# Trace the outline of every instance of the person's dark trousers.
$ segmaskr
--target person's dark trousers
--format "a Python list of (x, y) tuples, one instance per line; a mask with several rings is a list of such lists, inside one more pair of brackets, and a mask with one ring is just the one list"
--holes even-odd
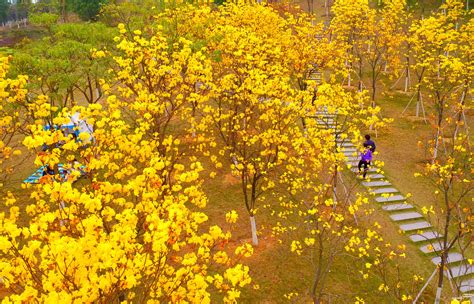
[(360, 174), (362, 166), (364, 166), (364, 172), (363, 177), (365, 180), (366, 176), (366, 175), (368, 171), (368, 167), (370, 163), (371, 162), (368, 162), (364, 160), (360, 160), (358, 166), (358, 170)]

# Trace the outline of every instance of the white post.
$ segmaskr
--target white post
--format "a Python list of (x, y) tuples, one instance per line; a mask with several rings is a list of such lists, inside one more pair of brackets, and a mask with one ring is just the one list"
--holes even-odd
[(252, 235), (252, 243), (257, 246), (258, 244), (258, 240), (256, 224), (254, 215), (252, 215), (250, 216), (250, 220)]
[(435, 304), (439, 304), (441, 299), (441, 297), (442, 287), (438, 287), (436, 293)]
[(417, 100), (416, 107), (416, 117), (419, 117), (419, 112), (420, 104), (421, 100), (419, 100), (421, 99)]

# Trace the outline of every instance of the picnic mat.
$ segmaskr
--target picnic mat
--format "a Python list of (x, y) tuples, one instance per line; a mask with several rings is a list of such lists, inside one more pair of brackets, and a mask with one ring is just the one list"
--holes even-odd
[[(43, 176), (43, 173), (45, 169), (45, 166), (41, 166), (38, 170), (33, 173), (33, 174), (23, 181), (23, 183), (32, 184), (38, 184), (40, 180)], [(65, 169), (63, 164), (58, 164), (58, 167), (59, 175), (62, 179), (66, 179), (67, 170)], [(80, 171), (80, 176), (84, 175), (84, 171), (85, 167), (84, 165), (81, 165), (78, 170)]]

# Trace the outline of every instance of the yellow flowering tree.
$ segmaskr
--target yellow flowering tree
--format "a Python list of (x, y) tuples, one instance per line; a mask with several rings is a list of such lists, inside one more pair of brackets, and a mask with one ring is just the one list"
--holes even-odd
[(363, 56), (362, 52), (364, 47), (364, 43), (367, 37), (369, 29), (375, 18), (374, 14), (375, 10), (371, 9), (367, 0), (358, 0), (354, 1), (342, 0), (336, 0), (332, 6), (331, 10), (334, 16), (331, 21), (330, 28), (334, 39), (338, 41), (341, 48), (346, 51), (346, 68), (348, 71), (348, 86), (351, 86), (351, 73), (354, 71), (358, 78), (358, 89), (360, 92), (363, 88), (362, 76), (363, 72)]
[[(438, 158), (435, 163), (426, 163), (423, 173), (417, 173), (416, 176), (423, 176), (430, 180), (435, 187), (436, 200), (439, 204), (428, 208), (424, 207), (422, 211), (438, 226), (437, 239), (432, 243), (431, 250), (439, 257), (436, 302), (441, 302), (442, 290), (447, 277), (455, 287), (452, 296), (458, 296), (461, 292), (461, 287), (465, 288), (462, 276), (466, 273), (472, 272), (472, 261), (467, 260), (467, 254), (472, 245), (472, 241), (474, 234), (474, 210), (472, 206), (472, 194), (474, 190), (473, 173), (473, 153), (468, 142), (468, 137), (462, 134), (454, 138), (453, 146), (449, 148), (448, 154)], [(452, 252), (460, 252), (462, 256), (461, 265), (458, 270), (452, 270), (449, 257)]]
[(28, 79), (26, 76), (20, 76), (17, 78), (10, 78), (6, 75), (9, 71), (9, 58), (5, 57), (0, 57), (0, 144), (0, 188), (2, 188), (8, 177), (13, 171), (18, 162), (14, 157), (21, 154), (20, 146), (15, 139), (25, 131), (25, 112), (24, 103), (27, 93), (26, 86)]
[[(449, 112), (460, 113), (457, 120), (459, 125), (466, 107), (465, 97), (472, 82), (473, 69), (472, 64), (472, 41), (465, 38), (472, 36), (472, 20), (464, 25), (459, 24), (463, 19), (464, 13), (462, 1), (451, 0), (442, 5), (442, 10), (429, 17), (414, 23), (411, 29), (411, 38), (415, 60), (415, 68), (420, 71), (419, 82), (418, 86), (424, 87), (428, 92), (435, 111), (434, 127), (436, 131), (433, 148), (433, 162), (437, 159), (443, 138), (447, 136), (446, 129), (452, 122)], [(421, 94), (420, 87), (417, 91)]]
[[(306, 136), (293, 137), (293, 156), (286, 160), (284, 170), (280, 175), (279, 186), (275, 188), (273, 196), (278, 199), (279, 204), (270, 208), (277, 219), (273, 232), (289, 244), (291, 251), (307, 260), (312, 280), (307, 286), (308, 292), (315, 304), (328, 300), (329, 287), (327, 283), (331, 280), (333, 268), (343, 260), (351, 259), (351, 271), (359, 275), (361, 281), (370, 277), (380, 282), (380, 291), (385, 297), (389, 294), (398, 299), (412, 295), (411, 284), (403, 285), (401, 276), (386, 271), (387, 265), (394, 263), (396, 259), (404, 257), (403, 250), (395, 249), (390, 253), (389, 247), (379, 233), (380, 227), (379, 223), (368, 224), (366, 216), (370, 214), (368, 207), (368, 199), (362, 195), (355, 193), (355, 187), (346, 182), (340, 187), (336, 187), (338, 176), (345, 166), (345, 157), (337, 147), (338, 141), (353, 138), (360, 138), (360, 127), (370, 125), (373, 114), (367, 107), (370, 103), (369, 97), (363, 93), (346, 93), (342, 86), (327, 83), (320, 86), (315, 104), (318, 107), (326, 107), (329, 114), (337, 114), (338, 140), (336, 140), (334, 130), (321, 129), (314, 120), (308, 121)], [(398, 261), (395, 266), (400, 268)]]
[[(304, 113), (299, 108), (300, 99), (298, 93), (291, 86), (287, 67), (283, 64), (286, 54), (280, 42), (279, 34), (287, 35), (282, 29), (286, 21), (272, 10), (258, 5), (230, 5), (223, 6), (221, 14), (215, 21), (215, 25), (209, 32), (208, 51), (216, 56), (213, 62), (214, 80), (209, 104), (204, 107), (203, 124), (211, 127), (209, 134), (216, 142), (221, 155), (225, 155), (229, 161), (232, 173), (240, 179), (244, 203), (250, 217), (253, 243), (258, 244), (255, 215), (261, 194), (275, 186), (273, 174), (287, 159), (292, 140), (302, 134), (297, 122)], [(259, 15), (258, 20), (253, 17)]]
[(115, 72), (116, 78), (120, 83), (118, 98), (122, 101), (123, 106), (127, 107), (132, 118), (144, 128), (148, 130), (147, 135), (161, 142), (170, 134), (170, 125), (175, 118), (188, 123), (182, 129), (184, 135), (191, 130), (194, 134), (196, 126), (195, 122), (197, 106), (206, 99), (207, 86), (212, 78), (209, 61), (201, 50), (194, 51), (193, 42), (182, 37), (174, 43), (168, 43), (168, 36), (163, 31), (162, 27), (158, 26), (152, 38), (145, 38), (140, 30), (136, 30), (132, 33), (128, 33), (124, 24), (119, 24), (121, 36), (117, 38), (120, 55), (115, 57), (117, 65)]
[[(206, 81), (206, 68), (202, 54), (191, 50), (189, 41), (182, 39), (176, 44), (170, 46), (159, 30), (155, 36), (146, 41), (137, 30), (129, 40), (124, 28), (120, 27), (123, 36), (117, 39), (120, 55), (116, 57), (117, 66), (115, 74), (120, 83), (114, 92), (105, 82), (103, 88), (108, 97), (103, 103), (57, 110), (51, 121), (58, 126), (67, 122), (72, 113), (77, 112), (94, 127), (93, 142), (86, 133), (79, 134), (78, 139), (64, 134), (59, 129), (44, 130), (41, 119), (36, 119), (29, 127), (30, 135), (22, 141), (30, 150), (39, 151), (44, 144), (53, 147), (38, 154), (34, 163), (54, 165), (63, 164), (64, 171), (41, 177), (39, 185), (24, 186), (31, 200), (19, 203), (12, 194), (2, 201), (9, 211), (0, 212), (0, 276), (8, 293), (4, 302), (98, 302), (109, 303), (115, 301), (210, 302), (211, 294), (227, 303), (235, 302), (240, 295), (240, 289), (251, 282), (248, 267), (232, 261), (251, 254), (252, 248), (247, 245), (236, 248), (232, 253), (225, 250), (230, 234), (215, 225), (207, 224), (207, 215), (198, 210), (207, 205), (207, 199), (201, 188), (200, 172), (204, 169), (194, 155), (184, 158), (179, 135), (169, 131), (170, 123), (179, 124), (171, 119), (189, 117), (189, 100), (201, 100), (194, 84)], [(1, 86), (2, 98), (23, 98), (27, 90), (18, 90), (15, 96), (9, 92), (16, 86), (21, 87), (26, 78), (21, 76), (18, 80), (5, 80), (5, 61), (2, 61)], [(48, 100), (45, 95), (30, 106), (31, 111), (39, 113), (38, 117), (51, 116)], [(235, 221), (235, 216), (231, 214), (228, 220)], [(93, 56), (102, 56), (99, 50)]]

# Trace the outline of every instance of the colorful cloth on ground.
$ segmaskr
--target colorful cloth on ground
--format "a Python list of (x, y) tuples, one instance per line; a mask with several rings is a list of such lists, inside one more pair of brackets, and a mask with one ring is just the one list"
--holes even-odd
[[(32, 184), (38, 184), (43, 176), (43, 173), (46, 168), (44, 167), (46, 166), (41, 166), (38, 170), (33, 173), (33, 174), (23, 181), (23, 183)], [(59, 175), (63, 181), (64, 180), (66, 179), (68, 174), (67, 169), (65, 169), (63, 164), (58, 164), (58, 167)], [(81, 165), (77, 170), (80, 172), (80, 176), (83, 176), (85, 173), (85, 166)]]

